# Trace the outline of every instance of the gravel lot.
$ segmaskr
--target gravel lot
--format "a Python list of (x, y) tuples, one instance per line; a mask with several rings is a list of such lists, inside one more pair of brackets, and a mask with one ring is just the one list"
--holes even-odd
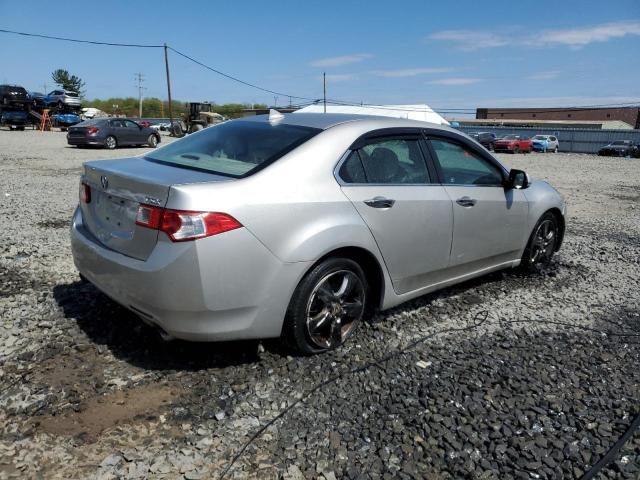
[[(501, 272), (425, 297), (379, 315), (361, 328), (356, 339), (339, 351), (310, 358), (291, 357), (275, 341), (214, 344), (165, 343), (128, 312), (79, 280), (69, 252), (68, 227), (77, 200), (78, 178), (83, 160), (142, 154), (147, 149), (87, 150), (67, 147), (64, 133), (0, 132), (0, 474), (0, 478), (325, 478), (487, 479), (579, 478), (611, 448), (640, 411), (640, 265), (640, 161), (573, 154), (500, 155), (507, 165), (524, 169), (535, 177), (549, 180), (568, 199), (570, 219), (564, 245), (551, 268), (539, 276), (525, 277), (513, 272)], [(640, 478), (640, 432), (636, 432), (599, 478)]]

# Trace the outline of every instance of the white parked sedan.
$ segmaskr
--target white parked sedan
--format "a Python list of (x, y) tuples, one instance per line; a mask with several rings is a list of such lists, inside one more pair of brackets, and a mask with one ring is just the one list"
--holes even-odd
[(533, 270), (548, 263), (560, 246), (565, 228), (565, 206), (560, 194), (544, 181), (531, 181), (523, 171), (506, 169), (483, 147), (455, 129), (423, 122), (391, 118), (333, 114), (272, 115), (229, 121), (194, 134), (140, 157), (86, 162), (80, 185), (80, 203), (74, 215), (71, 236), (74, 261), (82, 276), (118, 302), (161, 330), (164, 336), (193, 340), (223, 340), (282, 336), (291, 346), (307, 354), (340, 346), (373, 309), (387, 309), (415, 297), (495, 270), (520, 266)]

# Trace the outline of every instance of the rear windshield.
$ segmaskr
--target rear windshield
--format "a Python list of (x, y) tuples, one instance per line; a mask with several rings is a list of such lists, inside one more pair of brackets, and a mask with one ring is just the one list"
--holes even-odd
[(247, 176), (263, 168), (319, 133), (319, 129), (281, 124), (260, 123), (241, 121), (231, 121), (214, 126), (175, 142), (153, 152), (145, 157), (150, 160), (185, 168), (193, 169), (238, 178)]

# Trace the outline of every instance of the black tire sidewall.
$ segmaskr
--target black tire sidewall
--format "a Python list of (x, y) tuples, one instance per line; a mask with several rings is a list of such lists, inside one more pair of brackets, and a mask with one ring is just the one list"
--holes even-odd
[[(322, 261), (314, 267), (305, 275), (296, 288), (289, 303), (283, 327), (282, 338), (289, 347), (301, 354), (308, 355), (325, 352), (329, 349), (319, 347), (312, 342), (308, 335), (306, 323), (306, 310), (309, 298), (313, 290), (321, 279), (333, 272), (341, 270), (350, 270), (359, 277), (364, 287), (365, 293), (365, 314), (370, 295), (370, 289), (363, 270), (355, 261), (345, 258), (333, 257)], [(359, 325), (356, 325), (345, 342), (357, 331)]]
[(152, 148), (156, 148), (158, 142), (157, 138), (154, 134), (150, 134), (148, 138), (148, 145)]

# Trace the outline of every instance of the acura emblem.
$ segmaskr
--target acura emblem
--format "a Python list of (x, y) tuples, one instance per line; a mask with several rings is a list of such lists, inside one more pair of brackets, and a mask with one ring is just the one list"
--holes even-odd
[(108, 181), (107, 177), (103, 175), (100, 178), (101, 185), (103, 189), (107, 189), (108, 187)]

